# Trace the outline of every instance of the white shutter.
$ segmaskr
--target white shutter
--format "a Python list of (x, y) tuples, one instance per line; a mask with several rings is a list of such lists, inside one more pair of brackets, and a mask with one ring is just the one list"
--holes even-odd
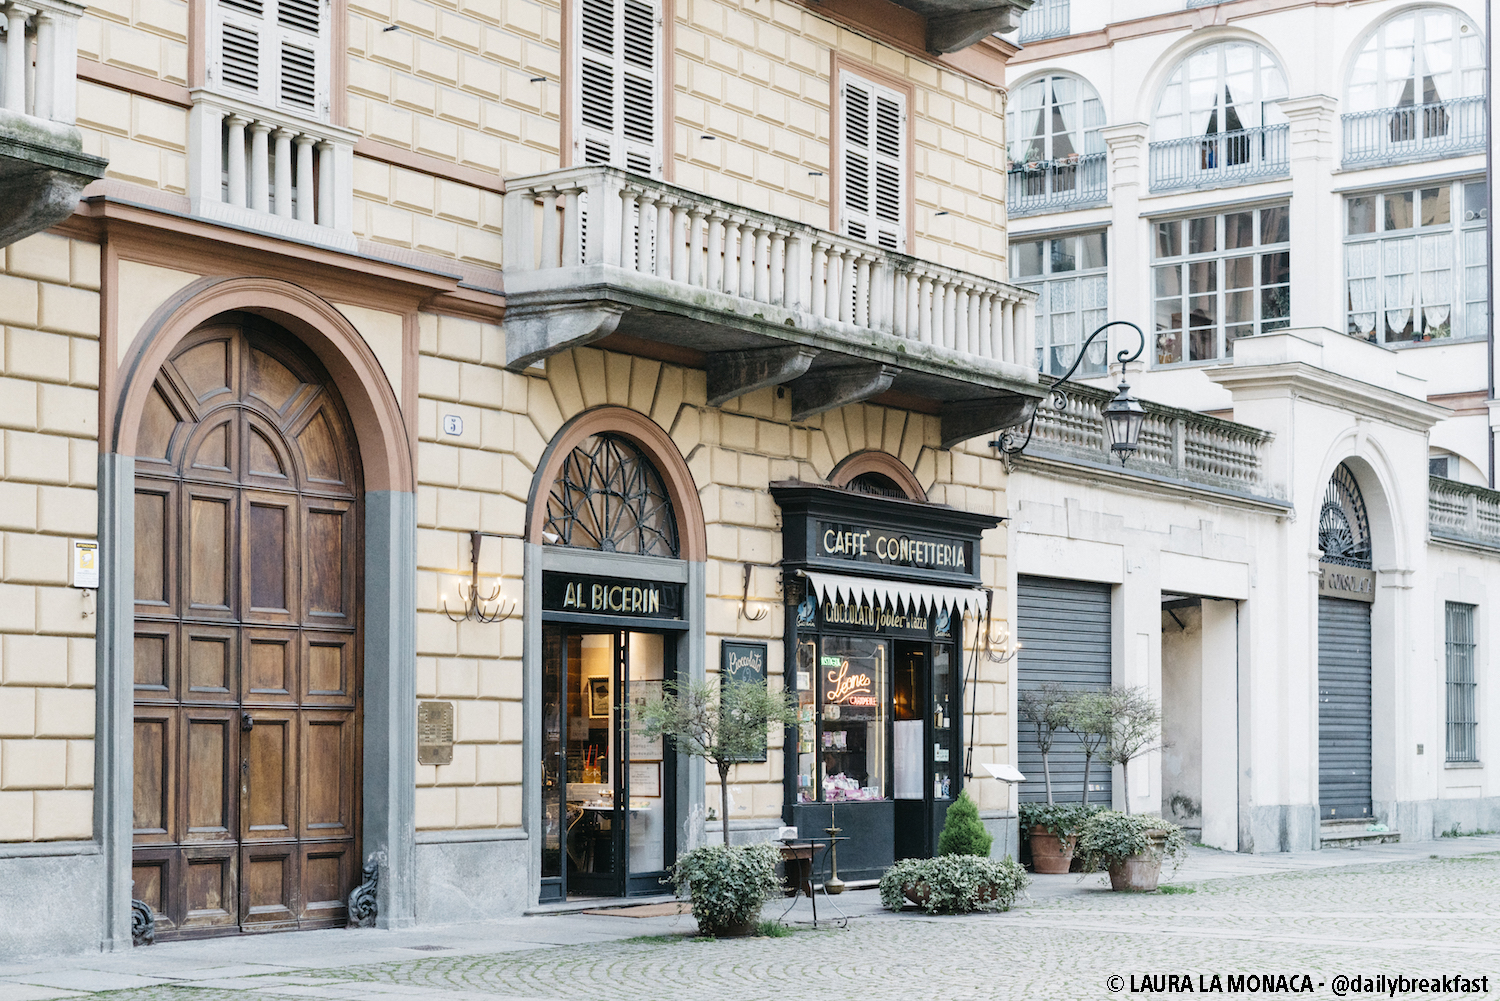
[(210, 64), (210, 83), (223, 89), (226, 94), (235, 95), (270, 108), (277, 108), (305, 117), (326, 118), (328, 114), (329, 0), (218, 0), (213, 6), (213, 41)]
[(847, 235), (899, 251), (905, 251), (907, 174), (906, 149), (907, 108), (904, 94), (845, 73), (841, 85), (841, 186), (840, 201), (842, 229)]
[(645, 0), (579, 0), (578, 79), (574, 161), (581, 164), (607, 164), (650, 176), (659, 174), (659, 105), (660, 25), (656, 4)]

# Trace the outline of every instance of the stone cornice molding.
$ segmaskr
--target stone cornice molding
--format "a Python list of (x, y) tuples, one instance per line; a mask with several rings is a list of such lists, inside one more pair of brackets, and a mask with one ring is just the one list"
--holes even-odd
[(1344, 376), (1298, 361), (1286, 361), (1262, 365), (1234, 365), (1208, 369), (1205, 373), (1210, 380), (1225, 387), (1235, 396), (1236, 405), (1243, 399), (1269, 399), (1283, 397), (1305, 400), (1353, 413), (1366, 419), (1385, 422), (1404, 429), (1424, 433), (1439, 421), (1451, 415), (1452, 411), (1400, 393)]

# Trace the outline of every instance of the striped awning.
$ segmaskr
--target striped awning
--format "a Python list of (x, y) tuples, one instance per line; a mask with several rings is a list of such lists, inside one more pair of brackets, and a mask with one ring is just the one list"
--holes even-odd
[(980, 610), (984, 602), (980, 589), (906, 582), (823, 572), (801, 571), (821, 600), (886, 607), (900, 606), (911, 611), (921, 606), (933, 614), (940, 607)]

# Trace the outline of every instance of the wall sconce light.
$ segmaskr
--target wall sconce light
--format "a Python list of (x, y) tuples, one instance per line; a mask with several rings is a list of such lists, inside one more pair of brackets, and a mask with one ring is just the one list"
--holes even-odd
[(487, 536), (498, 538), (516, 538), (495, 533), (471, 531), (471, 564), (469, 581), (459, 581), (457, 590), (461, 606), (457, 609), (450, 609), (447, 595), (442, 596), (442, 608), (446, 616), (453, 622), (472, 621), (487, 623), (503, 621), (511, 617), (517, 605), (516, 600), (502, 595), (500, 580), (496, 579), (492, 590), (485, 594), (481, 594), (479, 578), (479, 558), (482, 538)]
[[(1140, 448), (1140, 436), (1146, 412), (1142, 402), (1131, 396), (1124, 375), (1125, 366), (1139, 359), (1144, 351), (1146, 340), (1142, 329), (1131, 321), (1118, 320), (1108, 322), (1095, 329), (1082, 344), (1072, 366), (1052, 385), (1050, 405), (1059, 412), (1066, 410), (1068, 399), (1066, 391), (1061, 388), (1083, 362), (1087, 348), (1095, 338), (1112, 326), (1129, 326), (1140, 336), (1140, 345), (1133, 354), (1124, 349), (1118, 352), (1117, 361), (1123, 366), (1118, 394), (1101, 409), (1113, 454), (1119, 456), (1122, 465)], [(1028, 422), (1025, 439), (1018, 444), (1014, 440), (1017, 428), (1008, 429), (989, 445), (1000, 450), (1004, 458), (1020, 454), (1029, 445), (1037, 419), (1039, 403)]]
[(752, 615), (748, 608), (748, 593), (753, 564), (747, 562), (743, 564), (742, 593), (742, 598), (739, 604), (738, 616), (752, 622), (764, 620), (770, 610), (763, 605)]
[(986, 589), (987, 599), (983, 620), (980, 625), (982, 650), (987, 660), (996, 663), (1007, 663), (1017, 656), (1021, 647), (1019, 640), (1013, 640), (1008, 628), (1002, 627), (997, 633), (993, 625), (992, 610), (994, 595), (993, 590)]

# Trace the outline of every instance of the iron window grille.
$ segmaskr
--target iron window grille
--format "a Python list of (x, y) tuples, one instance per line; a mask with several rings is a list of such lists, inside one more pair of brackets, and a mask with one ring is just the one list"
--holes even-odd
[(1475, 666), (1474, 605), (1451, 602), (1446, 602), (1446, 611), (1446, 761), (1451, 762), (1477, 762), (1477, 711)]
[(679, 534), (673, 506), (660, 475), (644, 454), (628, 439), (607, 433), (591, 436), (570, 453), (550, 491), (544, 539), (551, 544), (609, 552), (672, 558), (679, 557)]
[(1357, 482), (1348, 466), (1341, 462), (1330, 479), (1320, 513), (1319, 524), (1319, 545), (1323, 562), (1367, 569), (1372, 568), (1372, 554), (1367, 510)]

